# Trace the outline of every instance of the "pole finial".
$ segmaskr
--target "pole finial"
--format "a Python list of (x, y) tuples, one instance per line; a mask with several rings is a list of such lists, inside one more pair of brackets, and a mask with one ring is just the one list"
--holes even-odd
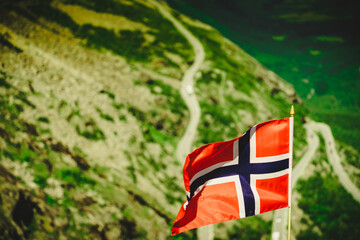
[(295, 112), (294, 108), (294, 104), (293, 106), (292, 104), (290, 112), (290, 117), (294, 117)]

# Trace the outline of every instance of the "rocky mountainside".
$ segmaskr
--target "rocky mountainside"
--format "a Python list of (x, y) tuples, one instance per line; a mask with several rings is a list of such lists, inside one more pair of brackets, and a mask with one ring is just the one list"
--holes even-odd
[[(5, 0), (0, 3), (0, 226), (0, 239), (169, 239), (172, 223), (185, 196), (182, 184), (182, 164), (175, 157), (176, 146), (184, 132), (189, 120), (189, 113), (179, 91), (183, 74), (193, 63), (195, 54), (190, 44), (160, 12), (151, 0), (117, 1), (54, 0), (12, 1)], [(289, 105), (295, 102), (298, 115), (295, 148), (295, 155), (301, 155), (304, 145), (304, 130), (301, 126), (301, 120), (305, 113), (292, 86), (264, 67), (238, 47), (209, 26), (180, 14), (165, 6), (203, 44), (207, 58), (196, 76), (196, 86), (192, 94), (196, 94), (201, 108), (201, 118), (194, 147), (198, 147), (206, 143), (225, 140), (239, 136), (250, 126), (270, 119), (288, 117)], [(260, 236), (269, 235), (270, 224), (269, 217), (251, 218)], [(233, 226), (224, 224), (218, 226), (217, 238), (225, 238)], [(189, 231), (178, 238), (193, 238), (194, 232)]]

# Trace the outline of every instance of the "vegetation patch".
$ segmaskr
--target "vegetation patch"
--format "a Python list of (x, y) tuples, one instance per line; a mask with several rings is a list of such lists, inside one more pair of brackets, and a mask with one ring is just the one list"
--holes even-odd
[[(309, 228), (300, 232), (296, 239), (354, 239), (354, 236), (359, 236), (360, 230), (357, 226), (359, 221), (358, 217), (360, 214), (360, 206), (344, 188), (340, 185), (339, 181), (328, 173), (326, 173), (324, 177), (324, 172), (316, 171), (313, 176), (306, 180), (300, 180), (297, 186), (297, 190), (301, 193), (302, 197), (299, 202), (299, 206), (309, 217), (312, 223), (309, 223), (304, 217), (301, 221), (309, 226)], [(321, 232), (315, 231), (315, 228), (319, 229)]]
[(345, 158), (346, 162), (347, 162), (353, 166), (358, 169), (360, 169), (360, 157), (356, 151), (351, 147), (345, 147), (344, 150)]
[(76, 127), (76, 131), (79, 135), (84, 137), (90, 140), (99, 141), (99, 140), (103, 140), (106, 138), (104, 133), (103, 132), (97, 125), (94, 119), (93, 120), (92, 118), (87, 121), (86, 121), (84, 125), (80, 127), (79, 125), (77, 126)]
[(316, 168), (314, 174), (306, 180), (300, 179), (296, 186), (296, 190), (301, 194), (301, 198), (298, 202), (298, 205), (302, 210), (307, 215), (300, 220), (307, 228), (300, 231), (297, 236), (297, 239), (353, 239), (354, 234), (356, 235), (360, 234), (360, 230), (356, 227), (358, 223), (358, 217), (360, 213), (360, 204), (353, 199), (353, 198), (343, 187), (336, 176), (332, 173), (332, 169), (326, 155), (325, 142), (324, 138), (320, 138), (320, 146), (317, 152), (316, 158), (313, 162)]
[(19, 48), (16, 46), (15, 46), (8, 40), (9, 36), (5, 34), (1, 34), (0, 32), (0, 45), (2, 45), (10, 49), (11, 50), (16, 51), (14, 52), (19, 53), (23, 52), (23, 50)]
[(86, 40), (85, 46), (91, 48), (99, 50), (106, 49), (110, 50), (114, 53), (125, 57), (129, 60), (144, 61), (149, 61), (150, 53), (149, 55), (149, 50), (142, 46), (146, 41), (141, 31), (120, 30), (118, 34), (111, 30), (101, 27), (94, 26), (90, 24), (85, 24), (80, 26), (76, 34), (79, 37)]
[(320, 36), (315, 36), (314, 39), (315, 41), (326, 42), (332, 42), (337, 43), (335, 42), (342, 43), (344, 42), (344, 40), (342, 37), (336, 36), (330, 36), (322, 35)]
[(217, 106), (203, 102), (200, 102), (202, 108), (202, 112), (203, 116), (208, 116), (202, 118), (198, 129), (199, 133), (199, 137), (200, 137), (198, 141), (203, 144), (214, 142), (218, 142), (233, 138), (238, 137), (238, 133), (230, 127), (235, 121), (232, 115), (229, 111), (224, 111), (224, 109), (218, 106)]
[(169, 203), (172, 204), (178, 203), (182, 204), (184, 200), (184, 195), (183, 188), (181, 187), (176, 183), (177, 181), (175, 177), (171, 177), (165, 176), (164, 183), (166, 187), (167, 191), (165, 194), (166, 197)]
[(49, 119), (46, 117), (41, 116), (41, 118), (40, 116), (37, 120), (44, 123), (50, 123)]
[(286, 35), (274, 35), (270, 37), (275, 41), (279, 41), (280, 42), (284, 41), (287, 37)]
[(76, 186), (81, 186), (85, 184), (93, 185), (97, 183), (92, 179), (87, 176), (85, 172), (80, 169), (74, 168), (65, 169), (67, 168), (63, 168), (55, 171), (55, 176), (57, 176), (57, 178), (69, 184), (71, 184), (75, 187)]
[[(181, 110), (178, 109), (175, 111), (181, 113), (181, 115), (176, 117), (178, 119), (175, 123), (172, 119), (166, 117), (167, 114), (160, 109), (155, 109), (148, 112), (144, 112), (137, 108), (132, 106), (128, 106), (127, 109), (131, 115), (135, 117), (141, 125), (141, 129), (144, 137), (146, 141), (155, 143), (159, 143), (163, 146), (165, 142), (169, 142), (174, 145), (177, 141), (177, 137), (181, 135), (181, 124), (183, 124), (184, 119), (181, 117), (183, 113)], [(170, 108), (172, 109), (175, 107), (170, 104)], [(180, 102), (178, 105), (182, 105)]]
[(4, 72), (0, 70), (0, 87), (2, 87), (7, 88), (7, 89), (11, 87), (11, 85), (7, 80), (7, 74)]
[(331, 126), (332, 132), (335, 138), (340, 140), (343, 142), (352, 146), (360, 153), (359, 135), (360, 137), (360, 125), (358, 124), (360, 121), (360, 115), (353, 112), (348, 112), (346, 111), (342, 113), (337, 113), (330, 110), (328, 111), (312, 111), (311, 114), (314, 119), (318, 121), (324, 121)]
[(62, 26), (70, 29), (76, 37), (83, 39), (86, 47), (96, 49), (100, 51), (103, 49), (109, 50), (116, 54), (126, 57), (130, 61), (148, 62), (155, 57), (159, 57), (166, 60), (172, 66), (179, 69), (180, 67), (163, 53), (166, 51), (181, 55), (185, 62), (191, 60), (192, 54), (190, 45), (186, 40), (174, 27), (168, 20), (164, 19), (161, 15), (145, 5), (135, 2), (130, 5), (117, 1), (109, 0), (105, 1), (95, 0), (97, 1), (69, 0), (64, 3), (79, 5), (97, 12), (100, 12), (123, 16), (135, 22), (143, 23), (151, 28), (157, 29), (156, 31), (152, 30), (147, 31), (146, 33), (153, 36), (155, 40), (149, 43), (146, 40), (143, 32), (139, 30), (122, 30), (116, 31), (87, 23), (82, 25), (77, 24), (71, 17), (64, 12), (51, 6), (48, 2), (39, 3), (28, 6), (28, 8), (35, 16), (42, 17), (50, 21), (55, 22)]
[(35, 177), (34, 182), (40, 186), (42, 188), (46, 186), (46, 182), (48, 177), (49, 177), (49, 171), (48, 166), (44, 163), (33, 164), (34, 173)]
[(96, 109), (99, 114), (99, 116), (105, 120), (112, 122), (114, 122), (114, 120), (112, 116), (108, 114), (102, 112), (101, 109), (98, 108)]
[(148, 79), (144, 82), (140, 81), (136, 81), (135, 84), (145, 86), (149, 88), (152, 94), (157, 95), (161, 95), (165, 97), (166, 97), (167, 102), (167, 106), (171, 111), (172, 113), (180, 115), (180, 117), (185, 117), (184, 112), (186, 112), (187, 108), (184, 101), (180, 95), (179, 91), (166, 84), (165, 84), (160, 80), (152, 79)]
[(239, 220), (241, 221), (237, 221), (235, 225), (230, 229), (227, 232), (228, 239), (247, 239), (251, 240), (266, 239), (270, 236), (271, 232), (271, 222), (266, 221), (261, 218), (257, 216), (252, 216)]
[(114, 93), (111, 92), (106, 90), (101, 90), (99, 93), (107, 95), (110, 99), (115, 100), (115, 96)]

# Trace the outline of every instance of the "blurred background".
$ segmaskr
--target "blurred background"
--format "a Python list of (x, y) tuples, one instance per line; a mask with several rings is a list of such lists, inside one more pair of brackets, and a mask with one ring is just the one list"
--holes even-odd
[[(239, 136), (251, 126), (263, 121), (288, 117), (291, 104), (295, 104), (294, 166), (305, 159), (305, 155), (312, 151), (306, 171), (301, 172), (293, 193), (292, 239), (356, 239), (360, 234), (360, 207), (359, 203), (360, 171), (359, 151), (360, 87), (359, 3), (352, 1), (303, 1), (279, 0), (249, 2), (228, 0), (165, 1), (145, 0), (0, 0), (0, 239), (199, 239), (195, 230), (171, 237), (171, 227), (181, 205), (186, 199), (182, 177), (183, 155), (207, 143), (228, 140)], [(216, 224), (211, 231), (214, 239), (276, 239), (273, 234), (274, 214), (270, 212), (239, 220)], [(324, 132), (314, 121), (326, 123), (330, 128)], [(205, 53), (204, 59), (199, 60), (201, 50)], [(343, 183), (344, 175), (352, 184)], [(180, 143), (187, 141), (189, 148)]]
[(360, 82), (360, 35), (357, 30), (360, 26), (359, 14), (360, 4), (356, 1), (340, 1), (336, 0), (326, 1), (319, 0), (313, 1), (268, 1), (268, 0), (252, 2), (227, 0), (223, 1), (201, 1), (185, 1), (169, 0), (171, 6), (190, 16), (210, 24), (265, 66), (293, 85), (314, 119), (327, 122), (331, 126), (335, 136), (340, 140), (353, 146), (359, 151), (359, 132)]

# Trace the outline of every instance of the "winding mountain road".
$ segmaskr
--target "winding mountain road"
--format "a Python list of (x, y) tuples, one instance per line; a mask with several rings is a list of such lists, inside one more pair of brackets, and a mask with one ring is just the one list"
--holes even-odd
[[(186, 158), (187, 154), (191, 152), (198, 125), (200, 120), (200, 113), (201, 115), (200, 107), (198, 102), (194, 91), (189, 91), (187, 88), (194, 89), (194, 77), (196, 73), (199, 69), (203, 63), (205, 58), (205, 52), (203, 47), (199, 40), (189, 31), (176, 19), (172, 16), (170, 12), (162, 5), (157, 2), (151, 0), (150, 2), (157, 7), (161, 14), (170, 21), (171, 21), (177, 30), (186, 38), (193, 48), (195, 55), (195, 59), (191, 67), (187, 70), (183, 76), (182, 81), (180, 93), (188, 108), (190, 112), (190, 119), (188, 125), (184, 134), (177, 146), (176, 157), (179, 162), (183, 164)], [(209, 225), (202, 227), (198, 228), (197, 235), (199, 240), (212, 240), (214, 236), (213, 225)]]
[(183, 163), (187, 155), (192, 149), (192, 145), (200, 118), (200, 107), (194, 92), (190, 93), (187, 89), (189, 85), (193, 90), (194, 84), (194, 75), (199, 69), (203, 62), (205, 58), (205, 52), (203, 47), (199, 40), (193, 36), (191, 32), (186, 29), (178, 20), (174, 18), (171, 14), (164, 6), (159, 3), (155, 1), (150, 2), (157, 7), (161, 14), (171, 22), (172, 22), (175, 27), (188, 41), (192, 46), (194, 50), (195, 55), (195, 59), (191, 67), (187, 70), (183, 76), (182, 81), (181, 88), (180, 92), (182, 97), (186, 104), (190, 112), (190, 120), (185, 132), (177, 147), (176, 156), (180, 163)]
[(321, 134), (325, 141), (327, 155), (329, 161), (333, 168), (333, 170), (338, 177), (340, 182), (346, 190), (347, 192), (351, 194), (356, 201), (360, 203), (360, 190), (350, 179), (348, 175), (341, 164), (341, 159), (336, 149), (335, 144), (334, 138), (331, 131), (330, 127), (326, 124), (322, 123), (312, 122), (308, 125), (315, 131)]
[[(315, 133), (320, 133), (325, 141), (327, 155), (330, 163), (335, 173), (338, 177), (340, 182), (343, 186), (353, 197), (356, 201), (360, 202), (360, 191), (350, 179), (341, 164), (341, 160), (337, 151), (335, 147), (335, 142), (330, 127), (324, 123), (310, 122), (304, 125), (307, 133), (308, 150), (302, 158), (294, 168), (292, 175), (292, 188), (294, 188), (298, 180), (303, 174), (306, 168), (312, 159), (316, 151), (319, 146), (319, 136)], [(287, 226), (288, 208), (284, 208), (275, 211), (273, 219), (272, 236), (271, 234), (272, 240), (287, 240)]]

